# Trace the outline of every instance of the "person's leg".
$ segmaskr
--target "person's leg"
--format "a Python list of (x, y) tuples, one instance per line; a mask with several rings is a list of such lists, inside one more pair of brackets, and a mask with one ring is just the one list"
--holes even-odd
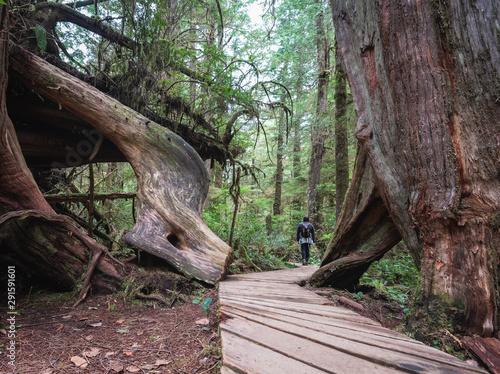
[(307, 243), (306, 258), (306, 264), (308, 264), (310, 255), (310, 243)]
[(301, 246), (302, 264), (304, 265), (306, 264), (306, 260), (308, 253), (308, 243), (302, 243)]

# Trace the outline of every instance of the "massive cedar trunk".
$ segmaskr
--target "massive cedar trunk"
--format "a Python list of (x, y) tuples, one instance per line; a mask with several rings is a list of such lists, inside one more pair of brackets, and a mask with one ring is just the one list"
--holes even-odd
[[(82, 234), (78, 225), (68, 217), (57, 215), (44, 199), (25, 162), (21, 150), (13, 125), (7, 113), (6, 104), (7, 71), (8, 61), (8, 42), (6, 37), (0, 44), (0, 234), (0, 259), (5, 263), (18, 266), (20, 270), (20, 276), (27, 276), (44, 274), (46, 279), (69, 289), (75, 287), (85, 272), (85, 267), (92, 255), (106, 251), (104, 247)], [(122, 268), (118, 266), (108, 257), (100, 257), (93, 283), (116, 291), (123, 274)], [(0, 5), (1, 31), (8, 30), (7, 6)]]
[(223, 277), (231, 260), (230, 247), (211, 232), (202, 219), (201, 212), (208, 190), (208, 177), (206, 168), (197, 153), (181, 138), (172, 132), (156, 124), (83, 82), (65, 73), (32, 54), (16, 46), (12, 46), (11, 57), (12, 67), (16, 73), (16, 79), (41, 95), (57, 103), (93, 126), (117, 146), (131, 164), (137, 177), (138, 187), (137, 197), (138, 217), (134, 229), (125, 235), (123, 240), (130, 245), (153, 254), (166, 260), (185, 275), (212, 284)]
[(498, 31), (500, 5), (499, 1), (404, 2), (400, 1), (332, 0), (335, 27), (344, 66), (350, 85), (358, 117), (357, 138), (368, 154), (380, 194), (397, 228), (421, 270), (421, 287), (415, 316), (433, 315), (435, 304), (442, 305), (461, 331), (489, 336), (499, 327), (499, 288), (500, 144), (500, 43)]

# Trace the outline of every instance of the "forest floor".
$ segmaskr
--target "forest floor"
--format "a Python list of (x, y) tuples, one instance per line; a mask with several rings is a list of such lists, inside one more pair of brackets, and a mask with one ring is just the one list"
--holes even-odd
[(189, 302), (176, 304), (171, 308), (153, 301), (125, 301), (118, 295), (98, 295), (89, 297), (78, 306), (73, 307), (74, 300), (70, 301), (68, 295), (41, 293), (31, 297), (31, 302), (21, 301), (22, 311), (16, 322), (16, 367), (8, 366), (7, 349), (9, 340), (5, 331), (0, 330), (0, 373), (37, 373), (41, 374), (76, 373), (218, 373), (220, 364), (220, 340), (218, 334), (217, 301), (216, 289), (211, 289), (196, 297), (213, 299), (208, 317), (200, 305)]
[[(74, 308), (75, 299), (68, 294), (55, 294), (39, 292), (21, 301), (21, 314), (16, 317), (16, 367), (9, 366), (7, 357), (9, 340), (4, 325), (0, 332), (0, 373), (36, 373), (45, 374), (68, 373), (185, 373), (192, 374), (219, 373), (221, 361), (220, 339), (218, 334), (217, 299), (217, 289), (197, 289), (189, 296), (184, 296), (184, 302), (180, 300), (171, 307), (152, 301), (125, 301), (122, 295), (93, 295)], [(398, 331), (402, 330), (405, 314), (403, 306), (387, 297), (380, 290), (372, 289), (361, 296), (332, 289), (314, 289), (313, 291), (327, 298), (335, 304), (346, 307), (345, 299), (359, 303), (363, 309), (347, 306), (357, 312), (378, 322), (383, 326)], [(437, 334), (434, 341), (436, 348), (448, 351), (463, 359), (470, 359), (469, 355), (457, 342), (452, 335), (443, 330)], [(189, 302), (194, 298), (206, 299), (212, 298), (208, 316), (200, 305)], [(3, 319), (7, 314), (2, 312), (0, 324), (8, 324)]]

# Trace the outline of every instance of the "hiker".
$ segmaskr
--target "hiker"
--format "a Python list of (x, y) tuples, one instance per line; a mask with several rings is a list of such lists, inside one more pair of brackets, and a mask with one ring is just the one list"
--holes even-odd
[(303, 222), (299, 223), (297, 230), (297, 242), (301, 245), (302, 263), (303, 265), (307, 265), (309, 260), (310, 252), (310, 245), (314, 243), (314, 229), (313, 225), (309, 221), (309, 216), (303, 216)]

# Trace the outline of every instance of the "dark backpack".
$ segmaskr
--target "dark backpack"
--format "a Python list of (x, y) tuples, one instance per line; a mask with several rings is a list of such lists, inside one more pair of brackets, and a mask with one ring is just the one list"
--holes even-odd
[(302, 225), (302, 234), (301, 234), (303, 238), (309, 238), (310, 236), (310, 228), (307, 224), (307, 227), (306, 225)]

